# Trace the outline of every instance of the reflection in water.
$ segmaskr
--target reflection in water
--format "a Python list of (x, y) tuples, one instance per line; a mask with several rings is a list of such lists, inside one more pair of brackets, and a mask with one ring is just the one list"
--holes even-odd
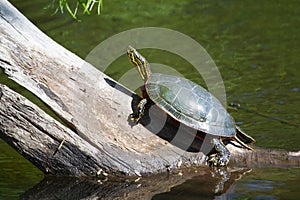
[[(182, 183), (187, 182), (195, 182), (192, 186), (197, 188), (196, 190), (201, 191), (201, 195), (194, 196), (203, 199), (211, 199), (227, 190), (235, 181), (248, 171), (247, 169), (240, 169), (224, 171), (212, 176), (210, 170), (207, 168), (198, 168), (196, 169), (191, 169), (157, 175), (155, 176), (132, 179), (115, 180), (101, 179), (83, 179), (63, 177), (47, 177), (31, 189), (20, 196), (20, 199), (83, 199), (160, 199), (164, 199), (165, 193), (174, 187), (182, 187)], [(188, 200), (192, 197), (187, 188), (184, 195)], [(173, 197), (171, 191), (171, 195), (167, 194), (168, 200), (169, 198), (176, 199), (177, 194)], [(182, 199), (183, 195), (180, 195), (180, 199)]]
[(231, 172), (231, 179), (226, 183), (222, 193), (216, 194), (209, 190), (209, 187), (206, 188), (203, 186), (209, 184), (214, 186), (214, 182), (205, 181), (205, 177), (194, 177), (183, 184), (172, 188), (170, 192), (157, 195), (152, 199), (187, 199), (191, 200), (196, 199), (214, 199), (218, 200), (241, 199), (264, 199), (268, 200), (279, 199), (299, 199), (300, 191), (299, 192), (300, 169), (290, 169), (284, 168), (278, 169), (271, 168), (267, 169), (256, 169), (243, 173), (237, 174), (240, 176), (234, 177), (235, 181), (231, 183), (233, 174)]
[(275, 192), (274, 191), (279, 185), (270, 180), (248, 180), (247, 182), (241, 183), (234, 183), (230, 188), (225, 194), (219, 196), (217, 199), (232, 199), (245, 196), (250, 196), (249, 193), (256, 193), (255, 198), (260, 199), (266, 199), (270, 200), (273, 199), (277, 199), (276, 196), (275, 196), (271, 194)]

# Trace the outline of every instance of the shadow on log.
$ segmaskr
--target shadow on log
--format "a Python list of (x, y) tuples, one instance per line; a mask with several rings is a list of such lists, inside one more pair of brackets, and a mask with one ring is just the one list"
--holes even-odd
[[(207, 149), (201, 148), (206, 134), (202, 132), (189, 127), (175, 120), (169, 116), (163, 111), (153, 103), (147, 103), (144, 115), (140, 122), (144, 127), (152, 133), (156, 135), (171, 144), (185, 151), (190, 152), (194, 152), (198, 153), (201, 152), (207, 155), (211, 149)], [(132, 112), (136, 113), (137, 105), (141, 101), (141, 97), (133, 93), (123, 86), (118, 83), (114, 81), (109, 79), (104, 79), (110, 86), (123, 93), (127, 95), (132, 97), (131, 106)], [(136, 126), (135, 122), (134, 124), (128, 117), (128, 122), (130, 126)]]
[[(96, 176), (100, 170), (112, 176), (121, 176), (125, 175), (136, 176), (168, 171), (178, 168), (205, 165), (205, 154), (201, 153), (201, 143), (198, 139), (202, 137), (201, 133), (194, 133), (188, 137), (184, 134), (177, 133), (192, 133), (190, 129), (170, 121), (168, 117), (154, 106), (150, 110), (148, 115), (156, 121), (149, 121), (145, 118), (141, 124), (134, 126), (128, 122), (128, 117), (132, 110), (131, 106), (139, 97), (104, 74), (86, 62), (53, 41), (32, 24), (7, 1), (0, 0), (0, 66), (10, 78), (33, 93), (49, 106), (69, 127), (66, 127), (56, 121), (28, 100), (4, 86), (0, 85), (0, 137), (46, 174), (66, 176)], [(267, 166), (270, 162), (284, 166), (299, 166), (299, 154), (289, 154), (285, 151), (265, 151), (251, 152), (231, 146), (230, 150), (232, 155), (231, 164), (242, 166)], [(123, 49), (125, 54), (127, 45)]]

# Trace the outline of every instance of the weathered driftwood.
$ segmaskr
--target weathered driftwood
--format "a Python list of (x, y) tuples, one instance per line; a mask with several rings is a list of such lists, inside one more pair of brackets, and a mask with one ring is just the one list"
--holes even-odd
[[(201, 153), (194, 153), (180, 152), (181, 150), (176, 151), (183, 154), (182, 156), (171, 154), (175, 160), (173, 166), (165, 161), (164, 165), (161, 167), (155, 158), (144, 155), (144, 162), (153, 168), (149, 169), (145, 166), (144, 171), (137, 171), (141, 164), (139, 160), (135, 160), (134, 164), (123, 167), (119, 162), (124, 162), (131, 159), (139, 159), (140, 157), (131, 155), (129, 156), (124, 153), (119, 157), (109, 157), (110, 150), (108, 146), (103, 150), (89, 143), (88, 139), (81, 137), (49, 116), (31, 102), (20, 95), (14, 92), (4, 85), (0, 85), (0, 120), (1, 124), (0, 129), (1, 137), (26, 158), (45, 173), (54, 175), (87, 176), (92, 176), (101, 175), (107, 172), (113, 172), (115, 176), (121, 173), (130, 174), (136, 174), (163, 171), (176, 167), (180, 160), (185, 160), (184, 164), (189, 166), (196, 160), (198, 165), (204, 164), (202, 160), (205, 156)], [(280, 150), (275, 150), (257, 149), (257, 153), (249, 152), (245, 152), (244, 150), (231, 147), (232, 157), (231, 164), (236, 166), (257, 167), (267, 167), (270, 165), (283, 167), (300, 166), (299, 160), (299, 156), (288, 155), (286, 151)], [(178, 147), (165, 145), (165, 149)], [(59, 146), (65, 140), (60, 149)], [(123, 161), (123, 158), (127, 160)]]
[[(156, 172), (175, 167), (180, 159), (188, 165), (196, 157), (204, 160), (204, 155), (190, 154), (166, 142), (141, 125), (131, 126), (128, 122), (128, 115), (132, 112), (131, 107), (133, 93), (121, 87), (116, 87), (116, 83), (108, 77), (72, 53), (60, 46), (40, 31), (13, 7), (8, 1), (0, 0), (0, 7), (0, 65), (11, 78), (32, 92), (53, 109), (72, 129), (68, 131), (60, 125), (62, 131), (52, 130), (55, 126), (50, 121), (41, 119), (33, 124), (27, 122), (28, 132), (25, 128), (16, 130), (14, 125), (21, 124), (21, 119), (9, 116), (8, 108), (11, 107), (4, 98), (6, 92), (3, 90), (1, 106), (5, 111), (1, 116), (1, 137), (15, 148), (44, 172), (53, 174), (88, 175), (95, 173), (102, 168), (111, 172), (129, 174), (129, 175)], [(88, 155), (81, 157), (74, 156), (79, 153), (77, 150), (69, 155), (63, 156), (64, 149), (69, 145), (77, 149), (83, 148), (88, 152), (93, 152), (94, 156)], [(20, 111), (29, 122), (36, 114), (31, 115), (21, 107)], [(65, 139), (62, 148), (57, 154), (53, 155), (53, 150), (59, 146), (64, 137)], [(12, 126), (6, 126), (7, 118), (13, 118)], [(36, 127), (36, 123), (47, 128), (41, 130), (28, 127)], [(11, 101), (19, 102), (16, 96), (8, 93), (7, 97), (15, 97)], [(50, 136), (54, 140), (49, 140), (49, 133), (58, 135)], [(87, 168), (77, 166), (79, 162)], [(30, 152), (40, 151), (38, 155)], [(12, 109), (11, 114), (18, 112)], [(78, 139), (71, 140), (72, 136)], [(97, 165), (92, 165), (89, 160)], [(32, 143), (36, 139), (37, 143)], [(41, 149), (38, 144), (42, 145)], [(35, 135), (41, 138), (34, 137)]]
[[(178, 129), (176, 124), (167, 124), (159, 133), (155, 132), (156, 121), (164, 114), (158, 110), (153, 113), (157, 116), (146, 126), (141, 125), (133, 126), (128, 121), (128, 116), (132, 112), (131, 105), (136, 103), (139, 97), (127, 89), (123, 87), (72, 53), (60, 46), (40, 31), (8, 2), (4, 0), (0, 0), (0, 66), (9, 77), (32, 92), (48, 105), (70, 128), (64, 127), (27, 100), (4, 86), (1, 86), (0, 111), (0, 136), (4, 140), (45, 173), (61, 175), (88, 176), (104, 171), (113, 174), (139, 175), (145, 173), (151, 173), (160, 172), (183, 166), (198, 165), (205, 165), (205, 154), (188, 152), (199, 150), (199, 142), (195, 141), (191, 144), (191, 148), (186, 149), (185, 138), (174, 138)], [(232, 162), (241, 165), (247, 165), (246, 161), (252, 165), (260, 165), (267, 162), (257, 154), (231, 146)], [(288, 156), (287, 165), (299, 164), (299, 157)], [(276, 155), (271, 159), (280, 160), (281, 156)], [(165, 141), (172, 141), (172, 145)]]

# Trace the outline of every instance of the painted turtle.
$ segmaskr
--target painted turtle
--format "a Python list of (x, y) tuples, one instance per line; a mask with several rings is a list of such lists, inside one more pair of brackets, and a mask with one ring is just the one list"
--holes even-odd
[(213, 95), (203, 88), (195, 83), (184, 78), (157, 73), (151, 73), (150, 66), (146, 59), (132, 47), (129, 45), (127, 52), (130, 61), (137, 69), (144, 82), (145, 91), (147, 95), (138, 104), (136, 113), (131, 113), (131, 120), (136, 123), (138, 123), (144, 114), (145, 106), (148, 101), (152, 101), (160, 108), (176, 120), (188, 126), (200, 131), (216, 136), (212, 138), (211, 142), (212, 142), (214, 151), (208, 156), (207, 161), (211, 166), (225, 166), (228, 164), (230, 157), (230, 153), (223, 142), (233, 140), (238, 142), (243, 147), (250, 150), (254, 150), (246, 144), (255, 142), (252, 137), (243, 132), (240, 128), (236, 126), (234, 120), (218, 100)]

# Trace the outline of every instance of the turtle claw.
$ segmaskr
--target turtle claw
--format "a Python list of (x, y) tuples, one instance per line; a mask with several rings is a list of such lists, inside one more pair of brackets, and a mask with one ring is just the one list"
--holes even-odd
[(131, 113), (130, 116), (130, 121), (136, 124), (138, 124), (141, 118), (142, 117), (137, 116), (135, 113)]
[(218, 161), (220, 167), (224, 167), (228, 165), (229, 161), (229, 159), (225, 157), (220, 157)]
[(223, 167), (227, 166), (227, 165), (229, 161), (230, 160), (226, 157), (223, 157), (217, 154), (211, 154), (209, 157), (208, 155), (207, 162), (210, 167)]
[(206, 160), (209, 166), (211, 167), (215, 165), (216, 163), (217, 165), (216, 159), (217, 161), (217, 155), (215, 154), (210, 154), (212, 155), (208, 156)]

